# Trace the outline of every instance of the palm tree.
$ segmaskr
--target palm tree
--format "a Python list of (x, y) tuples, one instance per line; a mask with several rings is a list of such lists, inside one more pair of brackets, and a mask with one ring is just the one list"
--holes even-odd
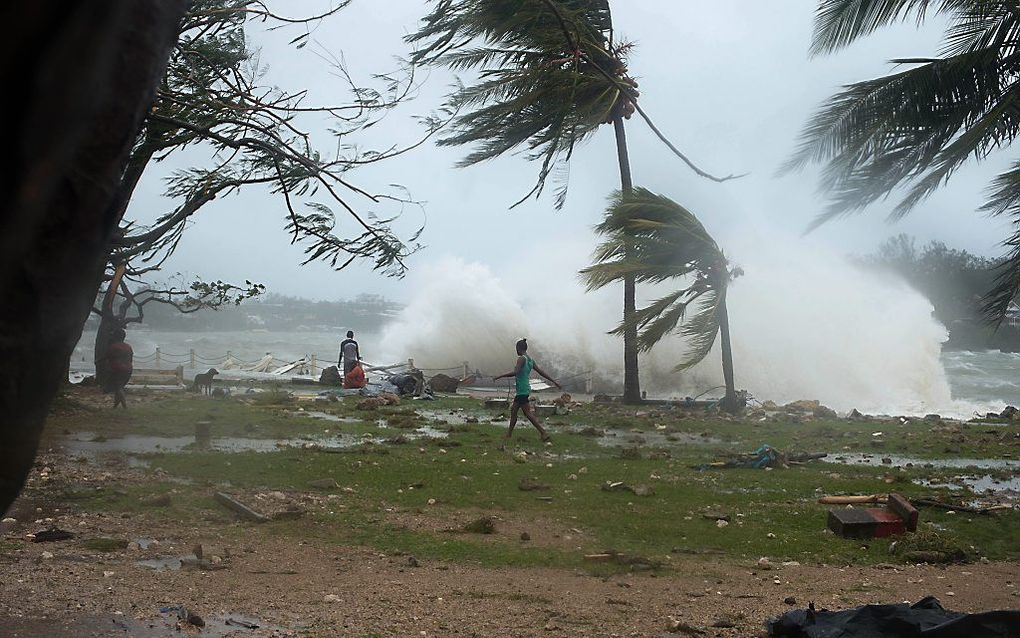
[[(459, 86), (450, 97), (450, 106), (462, 114), (455, 119), (450, 133), (438, 141), (442, 145), (475, 145), (475, 149), (460, 162), (461, 167), (476, 164), (522, 148), (530, 159), (542, 160), (535, 186), (514, 206), (541, 194), (549, 176), (558, 168), (565, 168), (578, 144), (593, 135), (604, 124), (614, 124), (622, 191), (627, 194), (633, 187), (624, 121), (637, 111), (664, 143), (697, 174), (716, 181), (726, 181), (702, 171), (664, 137), (637, 102), (637, 84), (629, 75), (626, 56), (632, 45), (615, 40), (609, 0), (434, 0), (434, 10), (424, 18), (422, 27), (406, 39), (421, 47), (412, 57), (413, 63), (447, 67), (455, 71), (478, 71), (477, 83)], [(640, 402), (637, 333), (634, 329), (635, 281), (624, 277), (624, 394), (625, 402)], [(556, 194), (556, 208), (562, 207), (567, 193), (565, 181)]]
[[(913, 17), (919, 22), (936, 15), (949, 19), (939, 57), (892, 60), (909, 68), (889, 75), (849, 85), (830, 99), (806, 127), (800, 148), (785, 169), (796, 169), (814, 161), (827, 163), (823, 183), (833, 194), (830, 208), (813, 225), (863, 209), (903, 185), (907, 193), (889, 215), (892, 220), (901, 218), (944, 183), (969, 159), (980, 160), (1011, 143), (1020, 132), (1020, 12), (1015, 1), (994, 0), (819, 0), (812, 50), (815, 55), (836, 51), (880, 28)], [(1020, 161), (993, 181), (990, 197), (981, 209), (992, 215), (1011, 215), (1016, 231), (1005, 243), (1011, 250), (1001, 264), (995, 285), (985, 298), (984, 311), (994, 323), (1001, 321), (1010, 302), (1020, 291)]]
[(596, 248), (593, 258), (595, 263), (580, 272), (589, 290), (596, 290), (616, 281), (631, 278), (638, 282), (654, 284), (679, 280), (684, 286), (636, 311), (632, 325), (622, 322), (614, 332), (620, 333), (629, 328), (638, 332), (638, 346), (641, 351), (648, 351), (668, 334), (677, 333), (687, 339), (688, 350), (674, 370), (682, 371), (702, 361), (710, 352), (718, 335), (720, 339), (726, 392), (722, 407), (735, 410), (740, 403), (735, 388), (726, 298), (729, 281), (740, 274), (739, 269), (731, 270), (727, 259), (715, 241), (694, 215), (671, 199), (637, 187), (629, 193), (619, 191), (612, 197), (605, 218), (595, 229), (607, 238)]

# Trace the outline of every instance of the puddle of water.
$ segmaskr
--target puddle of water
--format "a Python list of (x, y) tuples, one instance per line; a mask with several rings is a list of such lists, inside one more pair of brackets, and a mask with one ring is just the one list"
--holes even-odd
[(196, 559), (194, 555), (180, 557), (166, 557), (151, 559), (140, 560), (135, 562), (140, 566), (156, 571), (178, 571), (182, 569), (184, 559)]
[[(627, 447), (644, 446), (657, 447), (676, 447), (686, 445), (716, 445), (724, 443), (721, 439), (684, 432), (643, 431), (639, 432), (619, 432), (608, 430), (604, 435), (597, 438), (597, 444), (606, 447)], [(576, 434), (585, 428), (578, 426), (572, 429)]]
[[(229, 437), (211, 438), (208, 446), (196, 447), (194, 437), (165, 437), (134, 435), (114, 438), (95, 440), (94, 436), (88, 433), (80, 433), (79, 438), (65, 439), (62, 443), (63, 449), (71, 455), (84, 457), (89, 460), (95, 460), (104, 455), (115, 453), (134, 455), (157, 452), (179, 452), (189, 449), (228, 452), (272, 452), (287, 448), (315, 448), (319, 447), (340, 448), (352, 447), (367, 442), (364, 438), (350, 434), (339, 433), (323, 437), (267, 439)], [(142, 459), (135, 462), (136, 466), (144, 467), (148, 464)]]
[(313, 418), (325, 420), (333, 422), (348, 423), (361, 423), (363, 420), (353, 417), (345, 416), (341, 416), (325, 412), (317, 411), (293, 412), (293, 416), (308, 416)]
[[(1020, 461), (1007, 459), (979, 459), (967, 458), (927, 459), (885, 454), (831, 454), (822, 460), (823, 462), (848, 465), (858, 465), (884, 467), (905, 467), (909, 466), (943, 468), (1009, 469), (1020, 469)], [(890, 463), (885, 463), (882, 459), (888, 459)]]
[(1020, 476), (1003, 479), (997, 478), (990, 475), (980, 475), (976, 476), (966, 476), (956, 477), (948, 481), (924, 479), (918, 480), (918, 484), (934, 488), (942, 488), (954, 490), (961, 490), (965, 488), (979, 494), (985, 493), (1002, 494), (1008, 495), (1014, 498), (1020, 498)]

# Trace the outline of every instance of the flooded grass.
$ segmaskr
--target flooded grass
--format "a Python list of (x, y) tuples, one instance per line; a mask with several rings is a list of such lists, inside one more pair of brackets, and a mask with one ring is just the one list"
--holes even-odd
[[(863, 543), (836, 539), (825, 529), (826, 508), (815, 503), (819, 495), (901, 492), (908, 496), (952, 495), (962, 500), (973, 497), (980, 484), (948, 488), (960, 471), (941, 449), (948, 443), (971, 452), (963, 459), (973, 466), (1011, 469), (1015, 461), (994, 458), (997, 452), (1017, 453), (1011, 437), (1016, 425), (1002, 428), (992, 442), (985, 424), (942, 434), (912, 423), (892, 429), (887, 424), (822, 421), (803, 423), (752, 423), (690, 416), (663, 411), (638, 414), (630, 407), (585, 406), (548, 419), (555, 445), (544, 447), (533, 428), (522, 422), (508, 451), (497, 448), (505, 422), (494, 422), (479, 400), (460, 399), (448, 406), (421, 406), (414, 401), (363, 412), (354, 397), (298, 412), (245, 403), (219, 405), (209, 449), (196, 449), (185, 419), (176, 415), (162, 436), (153, 435), (156, 425), (139, 417), (119, 418), (98, 429), (94, 414), (72, 424), (64, 418), (74, 453), (141, 454), (149, 463), (144, 481), (121, 492), (85, 490), (66, 495), (79, 508), (111, 512), (140, 511), (151, 494), (174, 492), (171, 506), (145, 511), (162, 520), (233, 520), (233, 515), (212, 500), (211, 487), (226, 485), (246, 493), (318, 494), (324, 500), (301, 520), (266, 523), (267, 534), (373, 547), (428, 558), (493, 565), (541, 565), (593, 569), (582, 557), (609, 549), (646, 558), (666, 568), (680, 555), (741, 562), (768, 555), (774, 560), (851, 564), (889, 561), (889, 541)], [(1020, 512), (970, 518), (927, 509), (921, 512), (925, 530), (936, 526), (965, 540), (979, 556), (1020, 560)], [(748, 469), (694, 469), (737, 452), (749, 452), (765, 441), (787, 452), (835, 452), (848, 458), (877, 458), (879, 463), (837, 464), (814, 462), (771, 471)], [(522, 544), (517, 536), (500, 535), (500, 517), (511, 516), (584, 531), (568, 542), (557, 537), (557, 545)], [(394, 518), (409, 517), (465, 522), (494, 515), (495, 534), (456, 534), (395, 524)], [(191, 417), (209, 418), (212, 402), (193, 397), (188, 400), (168, 399), (144, 414), (186, 407)], [(652, 497), (600, 489), (606, 481), (655, 488)], [(883, 445), (904, 451), (893, 457), (872, 448), (878, 426), (884, 428)], [(520, 490), (521, 479), (536, 479), (550, 488), (540, 494)], [(702, 514), (723, 511), (730, 521), (724, 529)], [(238, 436), (216, 437), (215, 431), (246, 433)], [(382, 443), (400, 434), (402, 445)], [(394, 427), (394, 421), (412, 423), (415, 428)], [(244, 431), (245, 423), (261, 424), (253, 431)]]

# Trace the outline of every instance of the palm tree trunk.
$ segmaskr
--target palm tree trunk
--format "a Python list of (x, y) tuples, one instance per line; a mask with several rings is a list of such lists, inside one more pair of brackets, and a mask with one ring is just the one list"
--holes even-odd
[[(624, 300), (623, 317), (625, 325), (624, 340), (624, 402), (632, 404), (641, 402), (638, 360), (637, 327), (634, 321), (636, 313), (636, 284), (633, 275), (624, 278)], [(617, 116), (613, 121), (615, 130), (619, 165), (621, 176), (621, 191), (626, 196), (632, 191), (633, 187), (624, 121), (622, 116)]]
[(735, 388), (733, 361), (726, 299), (724, 290), (719, 310), (719, 323), (723, 372), (726, 391), (721, 406), (728, 411), (735, 412), (740, 408)]

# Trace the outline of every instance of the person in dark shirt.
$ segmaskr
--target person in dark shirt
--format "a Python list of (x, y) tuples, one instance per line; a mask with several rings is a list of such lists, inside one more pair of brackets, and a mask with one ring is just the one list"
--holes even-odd
[(343, 376), (346, 377), (361, 360), (358, 342), (354, 340), (354, 331), (348, 331), (345, 340), (340, 343), (340, 359), (337, 364), (343, 371)]
[(106, 356), (111, 388), (115, 397), (114, 408), (119, 405), (126, 409), (126, 403), (124, 389), (133, 372), (133, 351), (130, 345), (125, 342), (126, 333), (123, 329), (117, 328), (112, 333), (111, 342), (108, 347)]

